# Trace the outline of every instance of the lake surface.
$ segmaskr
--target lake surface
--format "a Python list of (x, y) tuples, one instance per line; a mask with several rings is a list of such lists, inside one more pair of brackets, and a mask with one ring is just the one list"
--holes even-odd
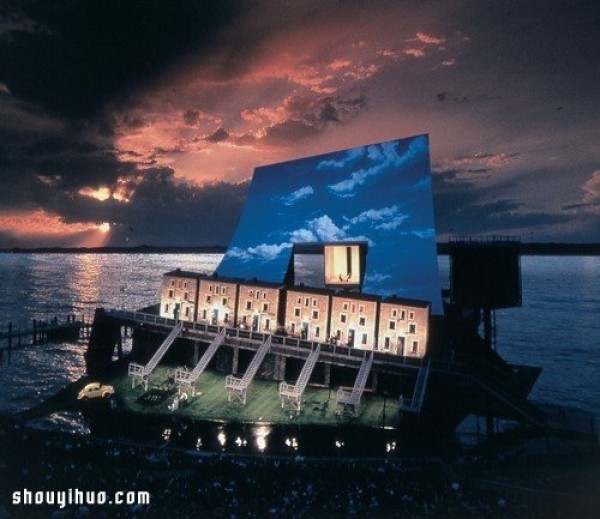
[[(532, 393), (534, 400), (575, 406), (600, 415), (600, 257), (522, 257), (523, 307), (497, 311), (498, 349), (503, 357), (512, 362), (541, 366), (544, 370)], [(136, 309), (159, 301), (161, 274), (175, 268), (211, 273), (221, 260), (220, 254), (0, 254), (0, 328), (12, 321), (14, 326), (23, 326), (33, 318), (50, 320), (55, 314), (90, 314), (99, 306)], [(34, 347), (13, 353), (11, 365), (0, 367), (0, 411), (18, 411), (34, 405), (85, 373), (84, 359), (85, 343), (73, 342)], [(448, 286), (449, 259), (445, 256), (439, 256), (441, 285)], [(54, 416), (53, 420), (69, 428), (75, 427), (69, 417)]]

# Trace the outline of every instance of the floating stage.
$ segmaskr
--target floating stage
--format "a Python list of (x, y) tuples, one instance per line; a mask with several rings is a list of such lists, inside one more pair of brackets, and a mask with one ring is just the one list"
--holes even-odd
[(131, 381), (126, 375), (116, 376), (106, 381), (114, 386), (117, 402), (124, 410), (136, 413), (165, 414), (197, 420), (223, 422), (310, 425), (330, 426), (349, 425), (357, 425), (375, 428), (399, 426), (399, 416), (396, 402), (369, 391), (362, 396), (358, 417), (337, 408), (335, 389), (307, 385), (303, 395), (301, 412), (297, 413), (293, 406), (289, 405), (282, 407), (277, 381), (260, 379), (254, 380), (248, 392), (245, 406), (239, 399), (228, 400), (225, 375), (212, 371), (205, 371), (196, 384), (195, 395), (190, 397), (174, 412), (168, 408), (178, 394), (174, 379), (175, 367), (159, 366), (149, 378), (149, 390), (145, 392), (142, 386), (131, 387)]

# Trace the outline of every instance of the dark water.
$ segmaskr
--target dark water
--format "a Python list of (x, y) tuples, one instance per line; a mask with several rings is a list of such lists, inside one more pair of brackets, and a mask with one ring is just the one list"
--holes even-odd
[[(535, 400), (575, 406), (600, 415), (600, 257), (523, 257), (522, 262), (523, 286), (523, 308), (498, 311), (498, 349), (508, 361), (541, 366), (545, 369), (532, 394)], [(91, 313), (96, 306), (139, 308), (158, 301), (161, 273), (178, 267), (202, 272), (211, 272), (219, 262), (221, 255), (104, 255), (0, 254), (0, 327), (12, 320), (15, 326), (23, 325), (33, 318), (49, 319), (56, 313)], [(0, 411), (18, 411), (32, 406), (84, 374), (83, 354), (86, 344), (76, 342), (41, 346), (14, 353), (11, 365), (0, 368)], [(52, 415), (47, 425), (79, 430), (86, 427), (72, 415)], [(440, 257), (440, 275), (443, 286), (448, 284), (448, 257)]]

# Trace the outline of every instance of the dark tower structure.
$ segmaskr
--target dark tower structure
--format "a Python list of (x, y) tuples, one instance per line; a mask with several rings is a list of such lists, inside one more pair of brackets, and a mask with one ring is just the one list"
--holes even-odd
[(520, 256), (520, 241), (512, 237), (490, 236), (488, 237), (458, 237), (450, 240), (449, 249), (451, 264), (451, 302), (459, 308), (469, 308), (480, 312), (484, 327), (484, 340), (489, 347), (495, 348), (495, 309), (519, 307), (522, 303)]

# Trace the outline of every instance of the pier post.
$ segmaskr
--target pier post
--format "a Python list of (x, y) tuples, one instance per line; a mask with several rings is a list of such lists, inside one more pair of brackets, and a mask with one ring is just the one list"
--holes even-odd
[(118, 359), (120, 359), (124, 356), (123, 355), (122, 336), (120, 332), (120, 330), (118, 336), (117, 349), (117, 353)]
[(239, 348), (238, 346), (234, 346), (233, 354), (232, 367), (232, 372), (233, 374), (237, 374), (238, 369), (239, 357)]
[(331, 377), (331, 364), (327, 363), (328, 364), (324, 364), (324, 385), (328, 387), (330, 387)]
[(198, 341), (194, 341), (193, 361), (193, 366), (195, 366), (198, 364), (200, 356), (199, 353), (199, 343)]
[(33, 319), (33, 329), (32, 344), (35, 345), (37, 344), (37, 320), (35, 319)]
[(372, 390), (375, 394), (377, 392), (379, 380), (379, 373), (375, 371), (372, 374)]
[(282, 355), (276, 355), (274, 361), (274, 380), (281, 381), (285, 379), (286, 361), (286, 357)]

